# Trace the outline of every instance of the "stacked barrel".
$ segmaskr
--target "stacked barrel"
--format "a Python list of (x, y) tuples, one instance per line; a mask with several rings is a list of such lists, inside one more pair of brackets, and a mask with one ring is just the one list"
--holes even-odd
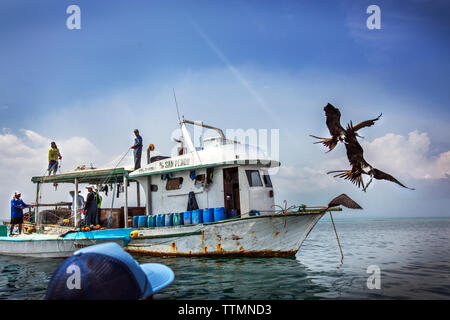
[(186, 225), (192, 225), (206, 223), (210, 223), (238, 217), (238, 213), (237, 210), (233, 209), (226, 211), (224, 207), (219, 207), (217, 208), (210, 208), (187, 211), (180, 213), (170, 213), (146, 216), (134, 216), (132, 221), (134, 228), (149, 228), (162, 227)]

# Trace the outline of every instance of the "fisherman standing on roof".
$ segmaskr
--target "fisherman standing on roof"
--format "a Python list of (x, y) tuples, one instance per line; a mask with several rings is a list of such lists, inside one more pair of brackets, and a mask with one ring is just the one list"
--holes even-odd
[(57, 146), (55, 142), (51, 142), (51, 147), (48, 153), (48, 159), (49, 163), (48, 167), (49, 175), (51, 175), (52, 171), (55, 175), (58, 168), (58, 159), (60, 160), (63, 158), (62, 157)]
[(134, 149), (134, 170), (136, 170), (140, 168), (141, 166), (141, 158), (142, 152), (143, 140), (139, 133), (139, 131), (140, 130), (136, 129), (134, 131), (135, 136), (136, 136), (134, 145), (130, 147), (133, 149)]
[(11, 212), (10, 231), (9, 235), (12, 236), (15, 224), (18, 224), (18, 229), (19, 235), (22, 231), (23, 217), (23, 209), (27, 207), (32, 207), (33, 209), (34, 205), (29, 205), (24, 203), (22, 199), (20, 199), (22, 193), (18, 192), (14, 192), (16, 193), (11, 201)]
[(85, 214), (85, 225), (87, 226), (96, 225), (96, 219), (98, 211), (97, 198), (93, 186), (90, 186), (86, 187), (88, 190), (88, 194), (86, 198), (86, 201), (83, 208), (82, 213)]

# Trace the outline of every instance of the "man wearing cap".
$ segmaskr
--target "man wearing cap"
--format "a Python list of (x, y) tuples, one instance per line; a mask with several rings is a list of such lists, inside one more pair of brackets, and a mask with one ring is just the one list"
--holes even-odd
[(88, 190), (88, 194), (86, 198), (86, 201), (82, 210), (82, 213), (85, 214), (85, 225), (89, 226), (92, 225), (96, 225), (96, 218), (98, 210), (97, 202), (96, 197), (93, 186), (90, 186), (86, 187)]
[(20, 200), (21, 194), (20, 192), (15, 192), (15, 194), (12, 200), (11, 201), (11, 212), (10, 231), (9, 235), (12, 236), (15, 225), (18, 224), (18, 231), (20, 235), (22, 231), (23, 217), (23, 209), (29, 207), (34, 207), (34, 205), (29, 205), (25, 203), (21, 198)]
[(58, 159), (61, 160), (62, 158), (58, 148), (57, 147), (55, 142), (51, 142), (51, 148), (49, 149), (48, 156), (49, 165), (48, 166), (49, 175), (51, 175), (52, 171), (55, 175), (58, 168)]
[(78, 250), (61, 264), (54, 273), (49, 283), (45, 298), (47, 300), (138, 300), (151, 298), (153, 294), (164, 288), (173, 282), (175, 276), (172, 270), (163, 264), (153, 263), (140, 264), (135, 260), (116, 243), (110, 242), (102, 244), (94, 245)]
[(140, 168), (141, 166), (141, 158), (142, 152), (143, 140), (139, 133), (139, 131), (140, 130), (136, 129), (134, 131), (135, 136), (136, 136), (134, 145), (130, 147), (133, 149), (134, 149), (134, 170), (136, 170)]

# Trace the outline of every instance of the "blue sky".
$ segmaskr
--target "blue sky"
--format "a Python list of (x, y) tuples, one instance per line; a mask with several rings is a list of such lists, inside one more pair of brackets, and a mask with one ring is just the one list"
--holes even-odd
[[(444, 1), (202, 1), (7, 1), (0, 3), (0, 126), (5, 147), (12, 138), (29, 147), (23, 152), (35, 152), (38, 147), (24, 137), (24, 130), (30, 130), (45, 140), (72, 141), (77, 137), (101, 159), (82, 158), (78, 161), (105, 161), (120, 156), (129, 145), (134, 127), (140, 128), (147, 143), (154, 142), (163, 154), (171, 150), (170, 134), (177, 127), (172, 91), (175, 87), (182, 112), (188, 119), (201, 120), (223, 128), (280, 128), (280, 158), (282, 165), (293, 169), (282, 177), (278, 201), (324, 203), (337, 192), (344, 191), (364, 203), (369, 215), (380, 214), (376, 204), (386, 200), (385, 215), (418, 215), (426, 210), (442, 215), (449, 215), (442, 209), (449, 206), (449, 165), (446, 153), (450, 150), (448, 126), (450, 69), (449, 57), (450, 5)], [(320, 168), (332, 168), (334, 159), (346, 166), (344, 148), (326, 155), (307, 135), (327, 135), (322, 108), (329, 101), (341, 109), (343, 122), (367, 119), (383, 111), (383, 120), (364, 132), (368, 149), (381, 150), (375, 140), (391, 133), (402, 148), (406, 160), (419, 156), (416, 162), (389, 167), (404, 183), (418, 187), (415, 193), (382, 182), (372, 185), (371, 193), (364, 194), (342, 181), (327, 181), (309, 189), (298, 185), (321, 180)], [(16, 154), (3, 149), (0, 173), (8, 184), (0, 189), (2, 203), (8, 200), (12, 191), (19, 187), (31, 191), (28, 174), (39, 174), (20, 168), (20, 154), (13, 167), (9, 167)], [(75, 3), (81, 7), (81, 30), (68, 30), (66, 7)], [(381, 7), (381, 30), (368, 30), (366, 7), (375, 3)], [(45, 168), (45, 153), (41, 164), (29, 163), (30, 167)], [(61, 144), (62, 153), (71, 154)], [(392, 149), (386, 148), (384, 152), (391, 154)]]

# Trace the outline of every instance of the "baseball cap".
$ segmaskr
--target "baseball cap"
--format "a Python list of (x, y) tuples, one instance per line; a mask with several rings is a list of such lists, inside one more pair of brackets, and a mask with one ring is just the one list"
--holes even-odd
[(126, 252), (116, 243), (109, 242), (84, 248), (75, 252), (60, 265), (54, 273), (49, 283), (45, 298), (47, 300), (135, 300), (148, 297), (172, 283), (174, 279), (174, 273), (170, 268), (162, 264), (154, 263), (139, 264), (130, 254)]
[(17, 191), (13, 194), (16, 196), (17, 195), (21, 195), (21, 192)]

